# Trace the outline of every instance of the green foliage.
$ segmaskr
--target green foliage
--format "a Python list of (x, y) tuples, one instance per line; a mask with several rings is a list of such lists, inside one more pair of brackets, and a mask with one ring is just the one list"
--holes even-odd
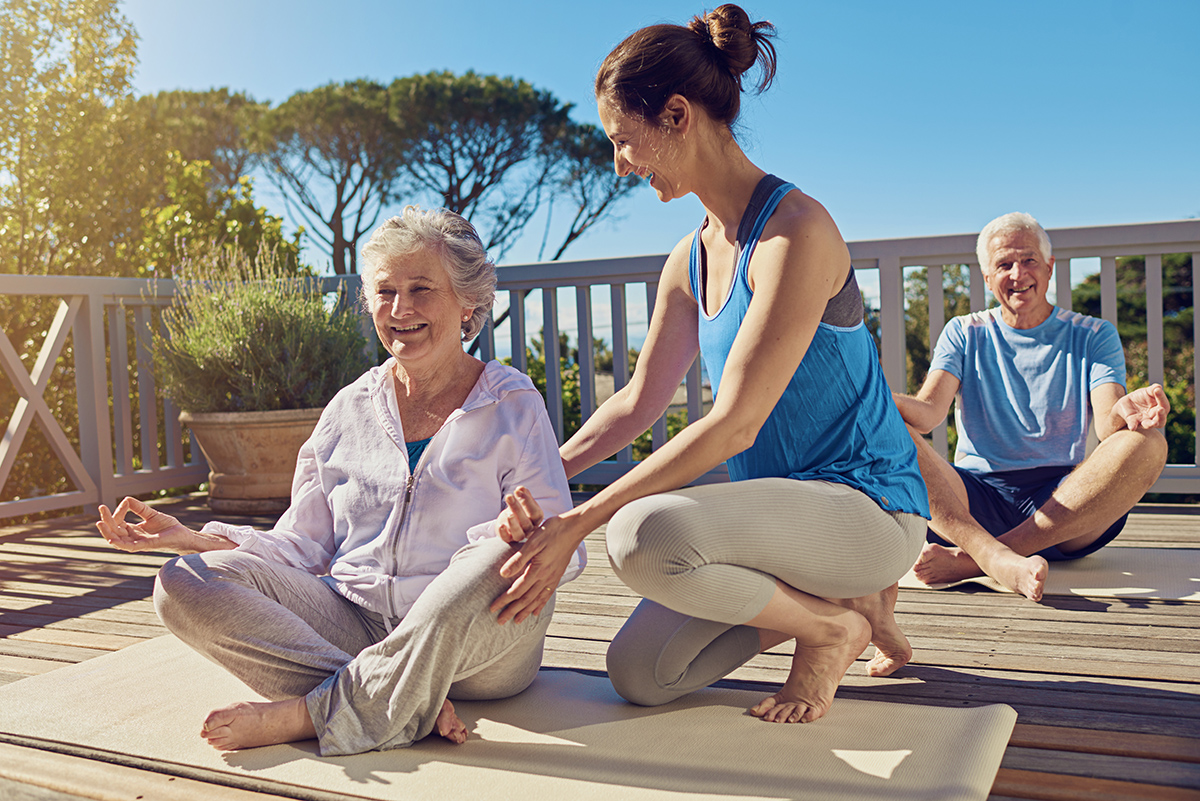
[(342, 302), (340, 295), (331, 303), (314, 277), (298, 276), (278, 253), (265, 247), (252, 259), (235, 246), (216, 246), (195, 252), (182, 266), (175, 301), (163, 314), (164, 334), (154, 335), (155, 371), (164, 393), (183, 409), (194, 412), (264, 411), (320, 407), (368, 366), (355, 304)]
[(520, 79), (468, 73), (435, 72), (396, 79), (390, 86), (392, 114), (404, 140), (403, 179), (408, 188), (467, 218), (478, 228), (491, 255), (499, 260), (519, 237), (544, 201), (570, 203), (575, 212), (569, 228), (552, 259), (556, 259), (590, 227), (612, 212), (616, 204), (638, 184), (636, 178), (620, 179), (611, 168), (611, 145), (598, 127), (569, 120), (570, 105)]
[(113, 246), (135, 225), (140, 206), (132, 208), (124, 199), (127, 185), (137, 184), (136, 145), (127, 146), (113, 109), (130, 92), (130, 77), (136, 62), (135, 32), (119, 11), (117, 0), (3, 0), (0, 4), (0, 271), (12, 273), (100, 274), (108, 272)]
[(205, 161), (185, 162), (177, 151), (168, 154), (163, 205), (142, 210), (142, 236), (131, 259), (137, 265), (140, 274), (168, 276), (182, 246), (185, 250), (189, 243), (237, 247), (250, 258), (264, 248), (274, 253), (291, 273), (299, 272), (301, 228), (289, 239), (284, 236), (282, 218), (269, 214), (265, 208), (254, 204), (251, 178), (241, 177), (233, 188), (208, 191), (213, 179), (211, 166)]
[(129, 114), (143, 120), (148, 135), (156, 139), (161, 152), (177, 151), (185, 162), (203, 161), (211, 163), (211, 170), (206, 176), (206, 188), (214, 192), (237, 189), (241, 181), (252, 169), (255, 155), (249, 143), (258, 123), (268, 104), (255, 101), (244, 93), (224, 88), (202, 91), (165, 91), (137, 98)]
[(358, 240), (373, 229), (385, 206), (394, 199), (398, 172), (404, 156), (404, 144), (398, 128), (389, 115), (389, 91), (374, 81), (356, 80), (299, 92), (277, 107), (264, 114), (260, 122), (258, 146), (269, 169), (271, 180), (278, 186), (290, 208), (309, 223), (309, 232), (328, 248), (336, 274), (357, 273)]
[[(1194, 310), (1192, 303), (1193, 268), (1191, 254), (1167, 254), (1162, 257), (1163, 292), (1163, 326), (1164, 388), (1172, 407), (1165, 433), (1169, 445), (1168, 463), (1195, 463), (1195, 408), (1193, 320)], [(1116, 269), (1117, 328), (1126, 354), (1128, 389), (1148, 385), (1148, 360), (1145, 285), (1145, 261), (1143, 257), (1117, 258)], [(1077, 311), (1097, 317), (1102, 315), (1099, 274), (1084, 279), (1072, 292), (1072, 306)]]
[[(915, 393), (923, 383), (928, 372), (934, 343), (930, 343), (928, 271), (923, 267), (911, 272), (905, 282), (906, 319), (905, 336), (908, 392)], [(967, 265), (949, 265), (943, 268), (943, 289), (944, 321), (970, 312), (969, 271)]]

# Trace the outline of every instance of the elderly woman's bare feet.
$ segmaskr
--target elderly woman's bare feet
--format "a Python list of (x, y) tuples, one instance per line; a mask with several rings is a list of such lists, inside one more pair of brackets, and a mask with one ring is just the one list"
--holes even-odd
[(273, 702), (240, 702), (211, 712), (204, 721), (201, 736), (218, 751), (228, 751), (316, 738), (316, 733), (304, 697)]
[(983, 557), (985, 563), (979, 563), (961, 548), (948, 548), (935, 543), (926, 543), (914, 568), (914, 573), (919, 580), (928, 585), (948, 584), (985, 575), (994, 579), (1010, 590), (1036, 602), (1041, 600), (1048, 575), (1048, 562), (1039, 555), (1021, 556), (998, 541), (995, 548)]
[(446, 698), (436, 720), (435, 729), (440, 736), (456, 744), (462, 744), (468, 739), (468, 732), (466, 726), (457, 715), (450, 700)]
[(862, 615), (853, 615), (845, 619), (844, 637), (826, 645), (802, 647), (797, 645), (790, 673), (781, 691), (765, 699), (750, 709), (750, 713), (766, 721), (783, 723), (810, 722), (823, 716), (830, 708), (840, 680), (869, 643), (871, 635), (871, 626)]
[(913, 653), (911, 645), (895, 620), (894, 611), (898, 595), (898, 582), (876, 594), (850, 599), (836, 599), (831, 602), (857, 612), (866, 618), (871, 628), (871, 642), (876, 648), (876, 653), (868, 663), (866, 671), (869, 676), (878, 677), (890, 675), (910, 661)]

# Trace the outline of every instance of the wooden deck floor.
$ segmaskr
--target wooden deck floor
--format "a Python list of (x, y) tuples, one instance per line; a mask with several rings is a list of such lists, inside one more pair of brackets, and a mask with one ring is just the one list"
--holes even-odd
[[(1200, 799), (1200, 603), (1053, 597), (1039, 606), (1016, 597), (984, 591), (940, 593), (902, 590), (896, 616), (917, 650), (914, 662), (894, 678), (868, 679), (860, 662), (844, 680), (838, 696), (952, 706), (1002, 702), (1015, 707), (1020, 716), (990, 798), (1087, 799)], [(164, 555), (115, 553), (95, 534), (90, 517), (81, 516), (0, 530), (0, 685), (98, 656), (164, 633), (149, 600), (154, 574)], [(6, 742), (0, 733), (0, 798), (44, 801), (89, 798), (164, 798), (263, 799), (271, 796), (84, 758), (35, 750)], [(544, 662), (552, 666), (603, 670), (606, 646), (638, 599), (613, 576), (603, 555), (602, 531), (588, 539), (592, 562), (583, 576), (561, 591)], [(1200, 548), (1200, 507), (1138, 507), (1115, 547)], [(775, 687), (786, 675), (790, 656), (785, 648), (756, 658), (731, 678)], [(210, 516), (202, 498), (186, 497), (163, 502), (164, 509), (196, 527)], [(269, 526), (269, 517), (241, 521)]]

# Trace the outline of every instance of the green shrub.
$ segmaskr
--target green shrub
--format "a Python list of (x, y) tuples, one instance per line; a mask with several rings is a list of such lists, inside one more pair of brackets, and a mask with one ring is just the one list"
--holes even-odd
[(356, 378), (369, 366), (355, 303), (345, 301), (340, 292), (328, 297), (315, 277), (297, 274), (276, 249), (262, 248), (254, 258), (235, 247), (211, 245), (192, 250), (182, 262), (174, 303), (162, 313), (164, 333), (154, 334), (155, 373), (162, 391), (184, 410), (191, 412), (266, 411), (323, 407), (339, 389)]

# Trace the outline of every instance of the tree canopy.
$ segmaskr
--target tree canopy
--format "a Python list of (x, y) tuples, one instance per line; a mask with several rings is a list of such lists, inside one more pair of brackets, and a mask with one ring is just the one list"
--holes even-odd
[(136, 36), (132, 27), (119, 12), (117, 0), (0, 0), (0, 271), (22, 273), (67, 272), (90, 274), (105, 272), (112, 246), (134, 228), (140, 208), (131, 209), (123, 196), (122, 185), (139, 179), (112, 108), (130, 94), (130, 76), (136, 62)]
[(280, 188), (290, 208), (309, 224), (310, 233), (328, 248), (335, 273), (356, 273), (357, 242), (374, 227), (384, 209), (393, 199), (404, 149), (399, 130), (389, 114), (389, 91), (374, 81), (358, 80), (339, 84), (330, 84), (298, 93), (262, 116), (260, 146), (273, 182)]
[(571, 106), (517, 78), (468, 73), (437, 72), (400, 78), (391, 83), (392, 110), (406, 144), (402, 170), (406, 189), (459, 213), (477, 226), (492, 257), (499, 259), (518, 239), (543, 203), (570, 202), (575, 214), (553, 258), (557, 258), (590, 227), (613, 211), (615, 204), (636, 186), (636, 179), (619, 179), (611, 169), (611, 145), (596, 126), (570, 120)]
[(252, 141), (257, 124), (269, 104), (256, 101), (244, 93), (223, 88), (201, 91), (165, 91), (137, 98), (133, 113), (143, 117), (147, 135), (155, 137), (162, 152), (177, 151), (184, 161), (204, 161), (210, 164), (208, 179), (210, 189), (216, 192), (237, 188), (241, 179), (250, 174), (256, 162)]

